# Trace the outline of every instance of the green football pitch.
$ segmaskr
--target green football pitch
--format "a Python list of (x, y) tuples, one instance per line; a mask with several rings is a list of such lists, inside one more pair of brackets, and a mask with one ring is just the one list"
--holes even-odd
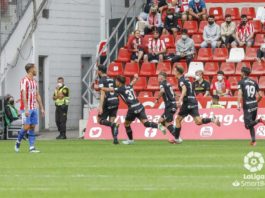
[(142, 198), (193, 197), (211, 198), (222, 197), (251, 197), (256, 198), (265, 196), (265, 176), (265, 167), (254, 175), (262, 176), (257, 187), (257, 180), (246, 179), (242, 177), (252, 174), (244, 166), (244, 156), (251, 151), (262, 153), (265, 158), (265, 141), (259, 141), (255, 148), (248, 146), (248, 141), (186, 141), (180, 145), (171, 145), (164, 141), (137, 141), (135, 145), (112, 145), (110, 141), (66, 140), (68, 141), (38, 141), (37, 146), (42, 152), (38, 154), (29, 154), (27, 142), (23, 142), (20, 154), (13, 151), (14, 141), (0, 141), (0, 198), (15, 197), (58, 198), (85, 198), (89, 197), (94, 198), (98, 197), (107, 198)]

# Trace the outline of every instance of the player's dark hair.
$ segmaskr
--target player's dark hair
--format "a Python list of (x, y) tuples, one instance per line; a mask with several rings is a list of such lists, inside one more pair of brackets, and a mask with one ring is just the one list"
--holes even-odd
[(245, 76), (249, 76), (251, 72), (250, 68), (244, 66), (241, 68), (241, 72), (245, 74)]
[(179, 66), (176, 66), (175, 68), (177, 72), (181, 74), (181, 76), (184, 72), (184, 71), (183, 67)]
[(165, 79), (167, 76), (167, 74), (165, 72), (161, 71), (159, 74), (159, 75), (164, 77)]
[(29, 73), (30, 69), (34, 67), (35, 65), (32, 63), (28, 63), (25, 67), (26, 72)]
[(227, 14), (226, 13), (225, 18), (231, 17), (231, 14)]
[(105, 74), (107, 71), (107, 67), (103, 65), (99, 65), (98, 68), (98, 70)]
[(117, 81), (123, 84), (125, 84), (126, 80), (126, 78), (124, 76), (120, 75), (119, 74), (116, 78)]
[(220, 71), (217, 72), (217, 76), (219, 74), (224, 75), (224, 72), (220, 70)]
[(210, 15), (209, 14), (208, 19), (210, 18), (214, 19), (216, 17), (214, 15)]
[(186, 29), (182, 29), (181, 33), (184, 34), (188, 34), (188, 30)]
[(63, 80), (64, 82), (64, 78), (62, 77), (58, 77), (57, 80)]
[(241, 18), (247, 18), (247, 15), (243, 14), (242, 13)]

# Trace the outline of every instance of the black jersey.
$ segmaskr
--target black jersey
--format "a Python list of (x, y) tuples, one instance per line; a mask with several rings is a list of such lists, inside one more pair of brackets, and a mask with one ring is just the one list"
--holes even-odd
[(243, 102), (243, 108), (246, 109), (252, 109), (257, 107), (257, 103), (256, 96), (257, 92), (259, 92), (259, 87), (256, 81), (253, 80), (247, 77), (239, 81), (238, 86), (238, 90), (239, 88), (242, 92)]
[(197, 104), (197, 99), (196, 101), (195, 93), (193, 89), (192, 83), (190, 82), (188, 78), (186, 78), (183, 76), (179, 79), (178, 83), (179, 89), (182, 93), (182, 86), (184, 86), (184, 84), (187, 90), (186, 94), (183, 99), (183, 103), (196, 104)]
[(129, 85), (125, 85), (114, 89), (116, 93), (118, 93), (124, 101), (128, 107), (129, 110), (132, 110), (136, 112), (142, 110), (143, 108), (143, 106), (139, 101), (135, 95), (134, 91), (133, 86)]
[(175, 94), (173, 89), (170, 83), (169, 83), (165, 80), (160, 83), (160, 91), (164, 90), (162, 91), (164, 92), (162, 96), (165, 103), (165, 107), (174, 106), (176, 106)]
[[(117, 108), (119, 104), (118, 94), (116, 93), (110, 92), (106, 92), (105, 94), (105, 98), (103, 106), (106, 108), (110, 109), (115, 108)], [(107, 76), (104, 76), (100, 78), (99, 83), (99, 88), (103, 88), (104, 87), (109, 88), (113, 88), (114, 86), (114, 80), (111, 78)]]

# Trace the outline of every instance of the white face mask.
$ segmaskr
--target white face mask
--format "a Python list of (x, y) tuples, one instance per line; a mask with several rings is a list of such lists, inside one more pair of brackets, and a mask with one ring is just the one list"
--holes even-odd
[(195, 78), (196, 82), (197, 81), (201, 80), (201, 77), (196, 75)]
[(182, 39), (186, 40), (187, 39), (187, 35), (182, 35)]
[(199, 0), (195, 0), (195, 3), (199, 3), (201, 1)]
[(223, 80), (223, 76), (222, 75), (218, 75), (217, 77), (218, 81), (222, 81)]
[(170, 19), (174, 18), (173, 17), (173, 15), (168, 15), (167, 17)]
[(63, 84), (62, 83), (58, 83), (57, 85), (58, 87), (62, 87)]

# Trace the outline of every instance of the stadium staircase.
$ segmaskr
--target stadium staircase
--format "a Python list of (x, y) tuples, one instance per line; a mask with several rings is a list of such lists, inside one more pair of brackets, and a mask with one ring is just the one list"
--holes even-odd
[(22, 56), (20, 51), (28, 38), (32, 38), (32, 35), (36, 29), (38, 18), (42, 10), (48, 1), (49, 0), (22, 0), (19, 2), (25, 2), (26, 5), (20, 11), (19, 19), (15, 17), (18, 11), (16, 5), (13, 1), (8, 1), (8, 8), (10, 12), (10, 20), (5, 21), (3, 18), (0, 23), (1, 27), (0, 32), (1, 33), (0, 52), (0, 93), (2, 93), (2, 83), (5, 79), (8, 72), (11, 68), (15, 67), (18, 60), (20, 56)]

